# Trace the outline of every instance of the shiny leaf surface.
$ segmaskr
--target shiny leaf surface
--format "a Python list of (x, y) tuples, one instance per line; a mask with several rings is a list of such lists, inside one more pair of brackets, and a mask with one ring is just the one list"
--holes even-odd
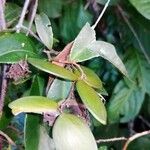
[[(83, 66), (80, 66), (84, 73), (85, 77), (83, 79), (86, 83), (93, 87), (97, 89), (102, 89), (102, 83), (100, 79), (95, 72), (88, 68)], [(77, 74), (80, 78), (81, 74), (79, 71), (80, 70), (75, 69), (77, 70), (74, 71), (76, 75)]]
[(125, 75), (127, 76), (127, 72), (125, 67), (123, 63), (120, 58), (116, 52), (115, 48), (112, 44), (102, 41), (96, 41), (92, 43), (89, 47), (91, 49), (95, 51), (99, 54), (99, 56), (109, 61), (110, 62), (117, 68)]
[(36, 15), (35, 20), (36, 29), (39, 36), (41, 40), (45, 45), (47, 48), (51, 49), (53, 45), (53, 34), (51, 24), (49, 19), (46, 14), (42, 13), (40, 15)]
[(48, 99), (49, 98), (53, 98), (51, 99), (57, 100), (57, 101), (66, 99), (69, 94), (71, 88), (72, 82), (58, 79), (55, 79), (51, 85), (51, 86), (47, 94)]
[(61, 114), (56, 121), (53, 128), (53, 137), (55, 145), (57, 150), (98, 150), (96, 143), (96, 142), (93, 135), (88, 126), (84, 121), (77, 117), (71, 114)]
[(90, 49), (89, 48), (89, 47), (93, 41), (96, 41), (95, 33), (94, 29), (91, 28), (89, 24), (90, 23), (86, 23), (84, 27), (83, 27), (78, 35), (75, 40), (71, 50), (70, 56), (70, 60), (78, 62), (81, 62), (92, 58), (95, 57), (100, 56), (96, 52)]
[(29, 57), (28, 62), (37, 68), (45, 72), (49, 73), (58, 77), (70, 80), (77, 80), (77, 76), (70, 71), (64, 68), (57, 65), (50, 63), (52, 62), (47, 62), (41, 59), (38, 59), (30, 58)]
[(70, 55), (70, 60), (73, 61), (80, 62), (91, 59), (92, 58), (100, 56), (101, 57), (109, 61), (116, 67), (125, 75), (127, 76), (127, 72), (125, 67), (121, 60), (117, 54), (115, 48), (112, 44), (102, 41), (96, 41), (95, 33), (94, 29), (92, 29), (88, 23), (82, 28), (82, 29), (76, 38), (72, 47)]
[(6, 33), (0, 36), (0, 63), (14, 63), (26, 58), (26, 56), (31, 57), (39, 57), (34, 47), (33, 46), (33, 42), (24, 34), (20, 33), (16, 33), (10, 34), (11, 33)]
[(22, 112), (31, 113), (35, 113), (42, 114), (43, 112), (58, 113), (57, 108), (58, 108), (58, 104), (56, 102), (45, 97), (39, 96), (30, 96), (26, 97), (20, 98), (10, 103), (9, 106), (12, 110), (12, 113), (15, 115), (17, 115)]
[(137, 11), (145, 17), (145, 18), (150, 19), (150, 1), (148, 0), (129, 0), (133, 6), (137, 9)]
[(87, 84), (83, 81), (79, 80), (76, 84), (77, 90), (81, 99), (85, 105), (86, 107), (89, 111), (97, 120), (103, 124), (106, 124), (106, 121), (107, 117), (106, 110), (101, 98), (99, 96), (94, 89), (93, 89)]

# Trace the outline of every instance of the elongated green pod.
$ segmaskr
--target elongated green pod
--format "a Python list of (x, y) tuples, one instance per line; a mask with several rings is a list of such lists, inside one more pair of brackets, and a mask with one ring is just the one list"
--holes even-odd
[(14, 115), (18, 115), (18, 114), (23, 112), (28, 113), (34, 113), (41, 114), (45, 112), (48, 113), (54, 113), (58, 114), (58, 104), (54, 101), (42, 96), (30, 96), (26, 97), (20, 98), (10, 103), (9, 106), (12, 110), (12, 112)]
[(100, 97), (96, 92), (96, 91), (83, 81), (82, 80), (78, 80), (76, 84), (77, 90), (81, 98), (81, 99), (85, 105), (86, 107), (89, 111), (97, 120), (103, 124), (107, 124), (106, 123), (107, 116), (105, 107)]
[(28, 62), (37, 68), (43, 71), (51, 74), (64, 79), (71, 80), (77, 80), (77, 76), (75, 74), (68, 70), (64, 68), (54, 64), (50, 62), (45, 61), (41, 59), (29, 58), (28, 57)]
[(76, 115), (68, 114), (61, 114), (56, 121), (53, 128), (53, 139), (55, 144), (56, 150), (98, 150), (96, 143), (96, 142), (92, 133), (90, 129), (86, 123), (81, 119), (80, 118), (75, 116)]

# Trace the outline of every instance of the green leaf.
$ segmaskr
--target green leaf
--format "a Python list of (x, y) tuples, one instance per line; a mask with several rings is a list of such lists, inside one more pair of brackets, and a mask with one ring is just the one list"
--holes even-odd
[(36, 96), (39, 95), (37, 96), (43, 95), (43, 93), (45, 88), (44, 85), (45, 87), (44, 79), (40, 76), (36, 75), (33, 77), (32, 84), (30, 91), (30, 96)]
[(20, 7), (14, 3), (6, 3), (5, 10), (5, 20), (6, 18), (7, 27), (11, 25), (19, 18), (21, 11), (21, 7)]
[(139, 1), (135, 0), (129, 0), (133, 6), (137, 9), (137, 11), (145, 17), (145, 18), (150, 19), (150, 1), (148, 0), (137, 0)]
[(53, 139), (50, 138), (47, 131), (46, 130), (43, 126), (40, 126), (40, 139), (38, 145), (38, 150), (55, 150), (55, 148), (54, 144)]
[(125, 67), (121, 60), (117, 54), (115, 48), (112, 44), (102, 41), (96, 41), (95, 33), (94, 29), (92, 29), (88, 23), (82, 28), (82, 29), (79, 34), (75, 40), (73, 45), (71, 49), (70, 58), (71, 61), (81, 62), (87, 60), (91, 59), (92, 58), (100, 56), (109, 61), (116, 67), (125, 75), (127, 76), (127, 72)]
[(150, 94), (150, 84), (148, 84), (150, 80), (150, 66), (147, 62), (147, 60), (146, 60), (144, 55), (140, 52), (137, 51), (139, 50), (134, 49), (130, 49), (128, 54), (126, 55), (128, 55), (128, 59), (127, 60), (126, 65), (128, 69), (129, 75), (130, 73), (130, 78), (135, 81), (136, 80), (138, 81), (138, 85), (142, 90), (142, 91), (147, 93)]
[(47, 62), (41, 59), (38, 59), (30, 58), (29, 57), (28, 62), (37, 68), (45, 72), (49, 73), (58, 77), (63, 78), (69, 80), (77, 80), (77, 76), (70, 71), (64, 68), (54, 64), (50, 62)]
[(82, 80), (78, 80), (76, 84), (77, 90), (81, 98), (81, 99), (89, 111), (97, 120), (103, 124), (106, 124), (107, 114), (106, 115), (106, 110), (101, 98), (99, 96), (94, 89), (93, 89), (87, 84), (83, 81)]
[(68, 3), (66, 2), (64, 6), (64, 10), (63, 17), (60, 18), (60, 33), (62, 38), (60, 39), (62, 39), (64, 43), (69, 43), (67, 42), (73, 41), (78, 34), (81, 29), (86, 23), (87, 22), (91, 22), (92, 20), (92, 16), (88, 11), (84, 9), (84, 4), (82, 4), (81, 0), (80, 2), (78, 1), (74, 1), (74, 3)]
[(30, 150), (37, 149), (38, 147), (40, 132), (40, 117), (34, 114), (27, 114), (25, 118), (25, 138), (24, 136), (25, 142), (25, 150)]
[(20, 33), (16, 33), (10, 34), (11, 33), (6, 33), (1, 36), (0, 37), (0, 63), (15, 63), (21, 60), (26, 58), (26, 56), (31, 57), (38, 57), (37, 53), (34, 47), (33, 48), (33, 44), (29, 37), (28, 37), (24, 34)]
[(125, 83), (124, 81), (120, 81), (116, 86), (115, 88), (108, 107), (108, 118), (110, 122), (119, 122), (120, 119), (120, 122), (127, 122), (135, 118), (138, 114), (141, 108), (142, 104), (144, 100), (144, 94), (138, 86), (137, 88), (134, 84), (130, 84), (129, 88)]
[[(24, 129), (25, 133), (24, 139), (25, 145), (25, 150), (29, 150), (38, 149), (38, 145), (40, 137), (40, 123), (41, 119), (39, 115), (31, 114), (26, 114), (25, 121), (25, 125)], [(44, 83), (42, 79), (38, 76), (34, 76), (34, 78), (33, 78), (31, 87), (30, 91), (30, 95), (34, 96), (35, 95), (41, 95), (43, 94), (42, 90), (43, 92)], [(35, 140), (30, 140), (33, 139)]]
[[(95, 72), (88, 68), (80, 65), (81, 69), (82, 69), (85, 76), (83, 79), (85, 82), (94, 88), (98, 89), (102, 89), (103, 87), (102, 88), (102, 83), (100, 79)], [(76, 69), (75, 71), (74, 69), (74, 73), (78, 75), (80, 77), (81, 76), (81, 72), (80, 71)]]
[(46, 14), (42, 13), (40, 15), (36, 15), (35, 20), (36, 29), (38, 34), (40, 38), (47, 48), (51, 49), (53, 45), (53, 34), (51, 24), (49, 19)]
[(127, 72), (125, 67), (123, 63), (116, 52), (115, 47), (111, 44), (107, 42), (101, 41), (96, 41), (92, 43), (89, 47), (92, 51), (93, 50), (99, 54), (99, 56), (109, 61), (110, 62), (117, 68), (125, 75), (127, 76)]
[(93, 135), (88, 126), (84, 121), (77, 117), (71, 114), (61, 114), (56, 121), (53, 128), (53, 137), (55, 145), (57, 150), (98, 150), (96, 143), (96, 142)]
[(38, 8), (40, 12), (44, 12), (46, 14), (51, 18), (55, 18), (60, 16), (61, 14), (62, 6), (63, 2), (60, 0), (39, 0)]
[(47, 97), (58, 101), (61, 100), (63, 100), (67, 98), (69, 94), (71, 88), (72, 82), (67, 81), (58, 79), (55, 79), (51, 85), (51, 86), (47, 94)]
[(108, 150), (108, 147), (106, 146), (100, 146), (98, 150)]
[(14, 115), (18, 115), (18, 114), (23, 112), (30, 113), (35, 113), (42, 114), (43, 112), (58, 113), (57, 108), (58, 110), (58, 104), (56, 102), (45, 97), (39, 96), (30, 96), (26, 97), (20, 98), (10, 103), (9, 106), (12, 110), (12, 112)]
[(84, 27), (83, 27), (78, 35), (75, 40), (73, 45), (71, 49), (70, 58), (71, 61), (81, 62), (92, 58), (100, 56), (99, 55), (99, 54), (95, 52), (96, 51), (90, 49), (89, 47), (93, 41), (96, 41), (95, 33), (94, 29), (91, 28), (89, 24), (90, 23), (86, 23)]

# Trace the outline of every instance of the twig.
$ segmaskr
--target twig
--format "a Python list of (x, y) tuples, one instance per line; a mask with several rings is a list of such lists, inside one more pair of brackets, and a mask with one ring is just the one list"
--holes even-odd
[(6, 28), (6, 24), (4, 14), (4, 5), (5, 7), (4, 3), (5, 4), (4, 0), (0, 0), (0, 31), (4, 30)]
[(146, 52), (146, 51), (139, 38), (136, 32), (129, 21), (124, 12), (124, 11), (120, 5), (117, 5), (117, 7), (121, 15), (125, 22), (126, 23), (133, 34), (139, 45), (139, 46), (143, 53), (148, 63), (150, 64), (150, 59)]
[(148, 125), (146, 126), (150, 128), (150, 123), (140, 115), (139, 118), (140, 119), (142, 120), (145, 125)]
[(94, 30), (95, 28), (99, 22), (106, 10), (110, 2), (110, 0), (108, 0), (105, 5), (103, 9), (95, 23), (92, 27)]
[(90, 0), (88, 2), (87, 0), (86, 6), (85, 4), (84, 8), (86, 11), (87, 9), (88, 8), (90, 4)]
[(15, 146), (16, 145), (13, 141), (8, 135), (1, 131), (0, 130), (0, 135), (1, 135), (7, 139), (8, 143)]
[(38, 0), (35, 0), (34, 6), (33, 7), (31, 16), (28, 28), (28, 31), (26, 35), (28, 35), (30, 31), (35, 17), (38, 5)]
[[(0, 91), (1, 89), (0, 94), (0, 114), (2, 112), (4, 104), (5, 97), (7, 86), (7, 81), (6, 77), (7, 65), (4, 65), (3, 67), (2, 76), (2, 80), (1, 87)], [(0, 0), (0, 29), (1, 31), (6, 29), (6, 22), (4, 17), (4, 13), (5, 1), (4, 0)]]
[(1, 89), (0, 93), (1, 91), (0, 96), (0, 112), (1, 114), (3, 109), (5, 97), (6, 93), (7, 85), (7, 81), (6, 74), (8, 66), (6, 65), (4, 65), (3, 67), (2, 78)]
[(96, 141), (97, 143), (108, 142), (122, 141), (127, 140), (127, 138), (123, 137), (114, 137), (116, 138), (106, 139), (100, 139)]
[(146, 135), (150, 134), (150, 130), (146, 131), (140, 133), (137, 133), (129, 138), (128, 139), (125, 144), (123, 148), (123, 150), (127, 150), (128, 145), (134, 140), (145, 135)]
[(37, 35), (35, 34), (34, 33), (32, 30), (30, 30), (26, 27), (22, 25), (21, 27), (20, 25), (20, 28), (29, 32), (31, 36), (32, 36), (40, 42), (43, 43)]
[(16, 26), (16, 32), (18, 32), (19, 33), (21, 28), (23, 24), (24, 19), (27, 11), (28, 5), (29, 7), (30, 0), (25, 0), (25, 1), (21, 15), (17, 25)]
[(135, 134), (136, 132), (134, 130), (134, 121), (132, 120), (129, 122), (128, 123), (129, 135), (131, 136)]

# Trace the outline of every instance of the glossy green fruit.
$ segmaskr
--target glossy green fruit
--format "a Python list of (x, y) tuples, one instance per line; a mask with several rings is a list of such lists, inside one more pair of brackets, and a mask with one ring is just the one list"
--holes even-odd
[(61, 114), (56, 121), (53, 128), (53, 139), (55, 144), (56, 150), (98, 150), (96, 142), (92, 133), (90, 129), (86, 123), (81, 119), (80, 118), (75, 116), (76, 115), (68, 114)]

